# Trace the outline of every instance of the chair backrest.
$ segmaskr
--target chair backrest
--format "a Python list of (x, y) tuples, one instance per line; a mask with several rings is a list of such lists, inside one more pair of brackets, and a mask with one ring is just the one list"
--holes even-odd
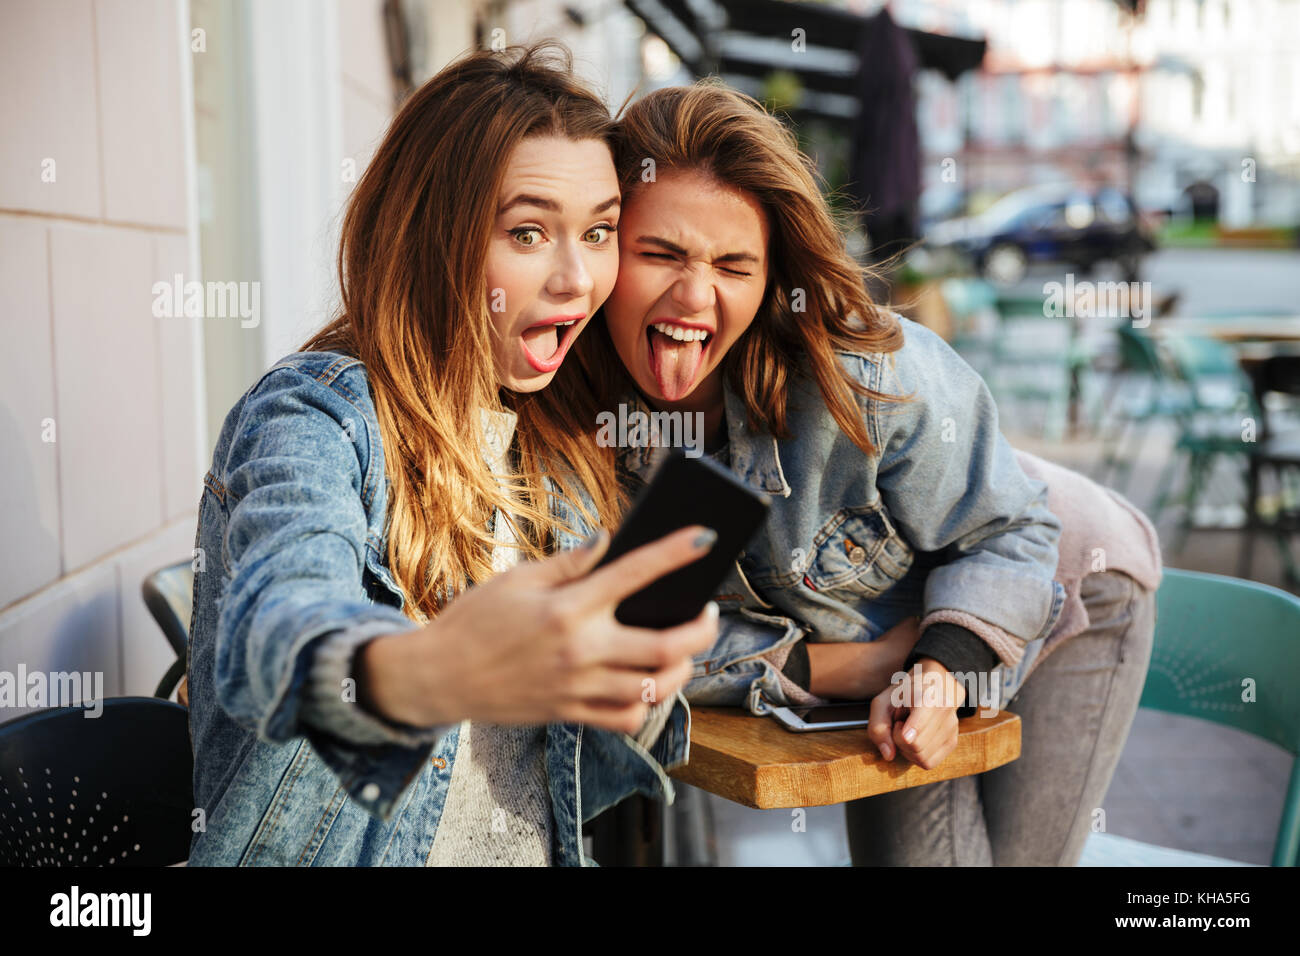
[(1121, 361), (1127, 369), (1159, 379), (1164, 379), (1166, 374), (1154, 342), (1150, 336), (1126, 323), (1122, 323), (1115, 328), (1118, 338)]
[[(1207, 410), (1220, 411), (1226, 401), (1235, 401), (1241, 412), (1259, 419), (1260, 415), (1251, 380), (1243, 370), (1235, 350), (1223, 342), (1199, 336), (1178, 335), (1167, 338), (1164, 343), (1176, 377), (1190, 386), (1193, 404), (1188, 412)], [(1221, 398), (1215, 403), (1206, 404), (1201, 398), (1206, 391), (1216, 392)]]
[(184, 659), (192, 613), (194, 574), (191, 561), (187, 559), (153, 572), (142, 583), (142, 594), (146, 605), (178, 656)]
[[(1157, 622), (1152, 659), (1139, 706), (1201, 718), (1248, 732), (1281, 746), (1294, 756), (1300, 753), (1300, 598), (1284, 591), (1255, 582), (1218, 575), (1166, 568), (1157, 596)], [(1275, 865), (1296, 865), (1300, 846), (1300, 760), (1293, 770), (1274, 859)]]
[(178, 704), (154, 698), (126, 697), (105, 700), (98, 718), (80, 706), (45, 710), (0, 724), (0, 865), (35, 866), (168, 866), (188, 859), (193, 820), (192, 759), (187, 710)]

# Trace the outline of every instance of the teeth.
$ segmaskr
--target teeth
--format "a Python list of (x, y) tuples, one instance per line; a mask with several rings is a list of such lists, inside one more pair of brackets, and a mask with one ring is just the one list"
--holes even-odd
[(708, 333), (701, 329), (689, 329), (669, 323), (657, 323), (652, 325), (653, 329), (677, 341), (702, 341), (708, 337)]
[(566, 322), (555, 323), (556, 327), (566, 327), (575, 324), (577, 320), (570, 320)]

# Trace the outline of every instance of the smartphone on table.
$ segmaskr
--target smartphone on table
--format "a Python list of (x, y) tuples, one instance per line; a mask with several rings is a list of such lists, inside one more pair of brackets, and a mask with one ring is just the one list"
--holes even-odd
[(701, 558), (658, 579), (621, 601), (614, 614), (623, 625), (662, 629), (685, 623), (698, 615), (722, 583), (731, 566), (765, 521), (770, 506), (767, 496), (746, 486), (732, 471), (708, 458), (690, 458), (678, 449), (667, 453), (618, 529), (598, 567), (684, 527), (697, 524), (713, 529), (719, 537), (709, 552)]
[(867, 727), (870, 719), (870, 701), (841, 703), (813, 706), (791, 706), (773, 707), (769, 713), (790, 732), (803, 732), (841, 730)]

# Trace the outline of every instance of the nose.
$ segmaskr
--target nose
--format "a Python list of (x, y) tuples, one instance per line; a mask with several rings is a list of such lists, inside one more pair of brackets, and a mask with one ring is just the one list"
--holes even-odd
[(686, 314), (698, 314), (710, 309), (715, 301), (714, 287), (702, 269), (692, 267), (684, 270), (672, 287), (672, 301)]
[(546, 287), (548, 293), (559, 298), (577, 298), (587, 296), (594, 287), (594, 281), (586, 266), (583, 250), (575, 243), (563, 243), (558, 250), (553, 270)]

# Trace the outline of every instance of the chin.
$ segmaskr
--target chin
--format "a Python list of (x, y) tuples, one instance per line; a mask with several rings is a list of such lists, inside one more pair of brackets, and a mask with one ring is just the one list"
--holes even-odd
[(525, 377), (511, 376), (503, 386), (507, 390), (520, 393), (530, 393), (540, 391), (549, 385), (555, 377), (555, 372), (542, 374), (534, 373)]

